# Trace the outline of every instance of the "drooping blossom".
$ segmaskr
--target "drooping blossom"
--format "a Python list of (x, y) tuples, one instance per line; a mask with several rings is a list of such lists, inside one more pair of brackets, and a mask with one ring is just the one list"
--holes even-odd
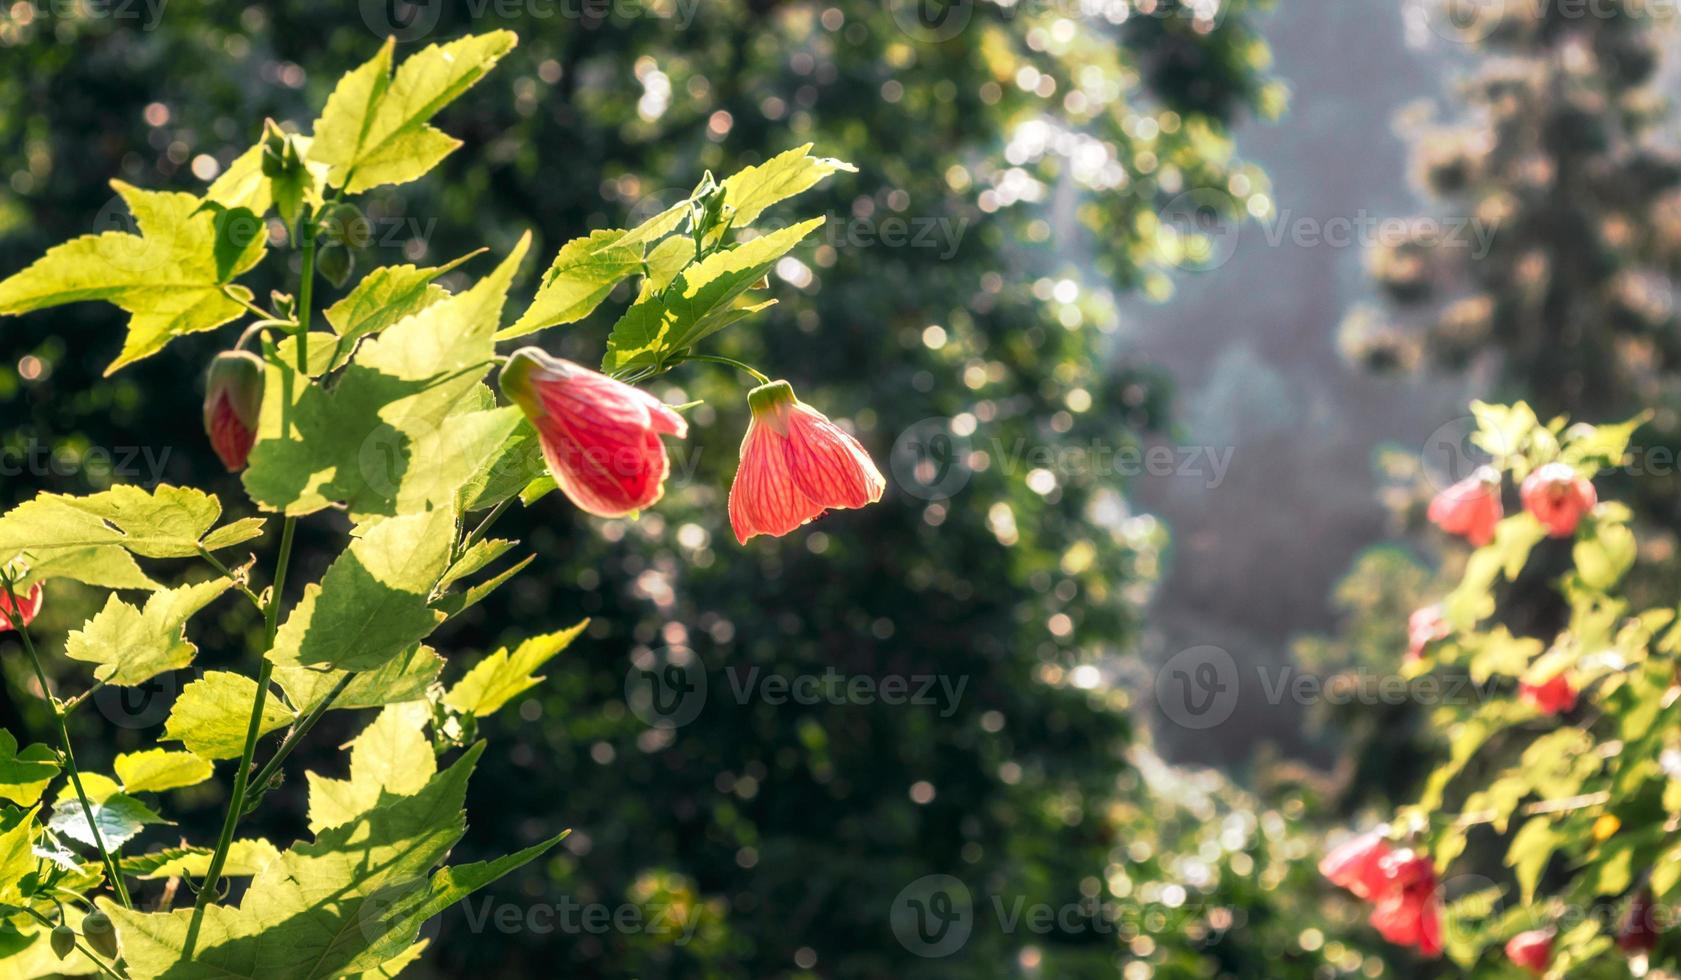
[(11, 592), (0, 582), (0, 634), (16, 629), (19, 623), (26, 628), (31, 625), (41, 610), (44, 600), (44, 591), (41, 583), (36, 583), (25, 593), (20, 596), (16, 607), (14, 607)]
[(1504, 515), (1500, 494), (1500, 480), (1498, 472), (1489, 467), (1480, 467), (1474, 474), (1442, 491), (1432, 500), (1427, 512), (1428, 519), (1446, 532), (1463, 536), (1478, 548), (1493, 540), (1495, 528)]
[(203, 423), (213, 449), (230, 472), (237, 472), (245, 468), (254, 443), (263, 396), (264, 364), (259, 357), (247, 351), (230, 351), (217, 355), (209, 370), (203, 412)]
[(1629, 955), (1648, 953), (1656, 947), (1659, 936), (1654, 907), (1654, 898), (1649, 888), (1643, 888), (1634, 897), (1618, 928), (1616, 939), (1618, 947)]
[(644, 508), (660, 500), (671, 465), (661, 435), (686, 438), (688, 424), (682, 417), (651, 394), (533, 347), (514, 351), (500, 376), (501, 388), (535, 426), (548, 468), (565, 495), (582, 510), (598, 517), (620, 517)]
[(1409, 661), (1421, 658), (1429, 644), (1446, 638), (1451, 632), (1450, 627), (1444, 616), (1440, 605), (1430, 605), (1416, 610), (1409, 616), (1408, 627), (1408, 637), (1409, 643), (1407, 657)]
[(799, 401), (787, 381), (775, 381), (755, 389), (748, 396), (752, 416), (741, 447), (741, 462), (730, 492), (729, 509), (732, 527), (740, 543), (760, 534), (782, 536), (831, 509), (859, 508), (880, 500), (885, 488), (885, 480), (860, 443), (821, 413)]
[(1535, 469), (1521, 484), (1520, 495), (1525, 508), (1540, 521), (1551, 537), (1560, 538), (1572, 535), (1583, 517), (1597, 505), (1597, 493), (1591, 482), (1577, 473), (1570, 465), (1560, 462), (1552, 462)]
[(1354, 837), (1328, 852), (1318, 865), (1319, 872), (1329, 881), (1363, 899), (1370, 899), (1381, 892), (1386, 884), (1380, 865), (1383, 859), (1393, 853), (1390, 844), (1379, 832), (1371, 831)]
[(1423, 956), (1436, 957), (1442, 952), (1442, 912), (1437, 879), (1431, 859), (1405, 848), (1385, 856), (1379, 863), (1384, 888), (1374, 899), (1375, 906), (1368, 920), (1389, 942), (1416, 948)]
[(1558, 715), (1572, 710), (1576, 704), (1577, 692), (1565, 673), (1561, 672), (1543, 682), (1519, 681), (1519, 698), (1547, 715)]
[(1540, 929), (1523, 932), (1511, 938), (1505, 946), (1505, 954), (1513, 964), (1537, 976), (1544, 974), (1549, 966), (1552, 954), (1553, 932), (1547, 929)]

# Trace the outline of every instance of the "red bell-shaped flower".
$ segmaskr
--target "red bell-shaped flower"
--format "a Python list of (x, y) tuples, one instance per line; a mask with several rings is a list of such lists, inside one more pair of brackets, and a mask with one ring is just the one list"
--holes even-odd
[(1576, 704), (1577, 692), (1565, 673), (1562, 672), (1543, 682), (1519, 681), (1519, 698), (1547, 715), (1558, 715), (1572, 710)]
[(1379, 866), (1384, 880), (1383, 890), (1374, 900), (1376, 905), (1368, 921), (1390, 942), (1417, 948), (1422, 955), (1435, 958), (1443, 951), (1442, 914), (1436, 874), (1430, 858), (1407, 849), (1394, 852), (1382, 859)]
[(1500, 478), (1498, 472), (1489, 467), (1480, 467), (1472, 476), (1453, 485), (1440, 493), (1432, 500), (1427, 513), (1429, 520), (1448, 533), (1461, 535), (1479, 548), (1493, 540), (1495, 528), (1504, 515), (1500, 494)]
[(263, 396), (264, 362), (254, 354), (244, 351), (230, 351), (217, 355), (209, 370), (203, 412), (204, 427), (213, 449), (230, 472), (237, 472), (245, 468), (254, 443)]
[(1512, 963), (1537, 976), (1544, 974), (1549, 966), (1552, 954), (1553, 930), (1541, 929), (1523, 932), (1511, 938), (1505, 946), (1505, 954)]
[(1409, 661), (1421, 658), (1429, 644), (1446, 638), (1452, 630), (1443, 615), (1440, 605), (1432, 605), (1415, 610), (1410, 616), (1408, 623), (1408, 637), (1409, 643), (1407, 657)]
[(1356, 836), (1331, 850), (1319, 863), (1318, 870), (1326, 879), (1363, 899), (1371, 899), (1385, 888), (1386, 882), (1380, 866), (1383, 859), (1393, 853), (1390, 844), (1380, 833), (1374, 831)]
[(562, 491), (580, 509), (598, 517), (620, 517), (649, 506), (661, 498), (670, 467), (661, 434), (686, 438), (687, 422), (651, 394), (533, 347), (515, 351), (500, 375), (501, 388), (535, 426), (549, 470)]
[(15, 608), (10, 592), (0, 583), (0, 633), (12, 631), (20, 625), (27, 628), (39, 614), (44, 601), (44, 591), (41, 583), (37, 583), (19, 597)]
[(1597, 504), (1597, 494), (1591, 482), (1580, 476), (1569, 464), (1554, 462), (1538, 467), (1521, 483), (1520, 494), (1525, 508), (1541, 522), (1551, 537), (1560, 538), (1572, 535), (1583, 517)]
[(741, 462), (731, 489), (729, 507), (732, 528), (742, 544), (757, 534), (784, 535), (831, 509), (860, 508), (881, 498), (886, 481), (859, 442), (821, 413), (798, 401), (787, 381), (775, 381), (755, 389), (748, 395), (752, 417), (741, 447)]

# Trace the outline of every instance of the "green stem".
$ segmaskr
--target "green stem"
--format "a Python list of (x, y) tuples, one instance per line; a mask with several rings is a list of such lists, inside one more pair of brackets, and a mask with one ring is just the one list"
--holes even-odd
[(771, 379), (752, 367), (740, 361), (720, 355), (702, 354), (689, 354), (684, 360), (714, 363), (732, 367), (742, 371), (753, 377), (761, 384), (769, 384)]
[[(266, 654), (273, 649), (278, 629), (279, 614), (294, 542), (296, 518), (288, 515), (284, 520), (279, 554), (265, 615), (266, 640), (257, 678), (251, 713), (227, 813), (201, 888), (197, 895), (192, 919), (184, 945), (184, 956), (191, 959), (206, 909), (217, 892), (222, 872), (228, 857), (238, 824), (244, 812), (256, 747), (261, 735), (262, 723), (273, 672), (273, 663)], [(303, 383), (308, 383), (308, 333), (311, 315), (315, 252), (315, 230), (312, 224), (303, 240), (301, 278), (297, 311), (297, 368)]]
[(226, 565), (217, 559), (206, 549), (201, 546), (199, 550), (200, 556), (236, 587), (253, 605), (260, 612), (266, 612), (264, 605), (245, 583), (238, 578)]
[(217, 890), (239, 821), (243, 814), (255, 750), (261, 734), (261, 724), (272, 677), (273, 663), (266, 655), (266, 651), (272, 649), (278, 627), (279, 608), (291, 555), (297, 518), (287, 517), (283, 525), (281, 547), (266, 614), (266, 633), (265, 654), (260, 663), (252, 709), (228, 811), (197, 899), (185, 946), (189, 958), (195, 945), (204, 912)]
[(14, 579), (10, 573), (0, 569), (10, 610), (16, 611), (14, 625), (32, 665), (41, 689), (42, 698), (50, 709), (58, 734), (68, 773), (94, 841), (114, 890), (125, 909), (133, 907), (124, 881), (104, 842), (87, 795), (81, 781), (64, 716), (52, 695), (48, 679), (21, 614), (23, 606), (14, 589)]
[(270, 781), (275, 777), (285, 760), (348, 687), (356, 676), (356, 672), (346, 672), (322, 700), (301, 720), (296, 724), (272, 757), (251, 780), (252, 791), (260, 796), (266, 792)]

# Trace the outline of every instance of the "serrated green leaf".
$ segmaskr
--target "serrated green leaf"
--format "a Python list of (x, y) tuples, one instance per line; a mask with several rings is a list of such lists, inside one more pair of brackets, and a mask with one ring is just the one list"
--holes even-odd
[(500, 446), (490, 454), (478, 471), (462, 488), (462, 513), (471, 513), (492, 508), (518, 495), (534, 480), (546, 474), (547, 468), (535, 428), (528, 423), (517, 425)]
[(441, 266), (421, 268), (410, 265), (399, 265), (377, 268), (364, 277), (352, 291), (324, 312), (325, 317), (339, 338), (340, 357), (347, 359), (357, 340), (380, 331), (450, 295), (449, 291), (434, 281), (485, 251), (481, 248)]
[(350, 743), (350, 779), (336, 779), (308, 772), (309, 800), (309, 826), (312, 833), (347, 823), (379, 803), (383, 795), (410, 796), (421, 791), (436, 772), (436, 755), (425, 729), (432, 716), (431, 706), (423, 700), (386, 706), (368, 727)]
[(114, 760), (113, 767), (126, 793), (161, 792), (199, 784), (211, 778), (214, 770), (210, 762), (192, 753), (155, 748), (138, 752), (120, 754)]
[[(444, 660), (432, 649), (422, 644), (403, 652), (376, 670), (359, 672), (334, 701), (332, 707), (336, 710), (373, 708), (423, 697), (442, 672)], [(276, 665), (274, 677), (295, 710), (303, 715), (320, 703), (349, 671), (313, 669), (295, 665)]]
[[(248, 729), (257, 688), (254, 680), (231, 672), (212, 671), (185, 686), (175, 703), (166, 722), (163, 740), (181, 741), (189, 751), (206, 759), (215, 760), (236, 758), (241, 754)], [(260, 734), (267, 734), (291, 723), (296, 716), (274, 697), (267, 697), (259, 729)]]
[(641, 249), (619, 245), (627, 233), (621, 230), (604, 230), (569, 242), (560, 249), (543, 280), (530, 306), (514, 324), (495, 335), (498, 341), (525, 336), (545, 328), (581, 320), (595, 310), (617, 284), (643, 267)]
[[(112, 183), (135, 217), (140, 235), (114, 231), (80, 237), (52, 248), (31, 266), (0, 283), (0, 314), (17, 314), (75, 302), (104, 300), (133, 314), (123, 351), (106, 371), (107, 376), (129, 364), (154, 354), (178, 336), (209, 330), (242, 316), (245, 308), (224, 294), (223, 286), (258, 263), (266, 249), (260, 237), (221, 274), (217, 267), (215, 217), (191, 194), (147, 191), (116, 180)], [(252, 295), (242, 287), (231, 287), (247, 300)]]
[(374, 670), (427, 637), (444, 618), (428, 605), (433, 590), (448, 568), (450, 547), (455, 535), (455, 514), (444, 508), (428, 513), (383, 519), (364, 526), (345, 552), (330, 566), (319, 585), (311, 585), (279, 631), (268, 658), (277, 664), (325, 667), (336, 670)]
[(342, 78), (315, 124), (309, 159), (329, 166), (328, 182), (354, 194), (385, 184), (403, 183), (420, 177), (461, 144), (427, 123), (436, 113), (482, 78), (518, 41), (511, 31), (494, 31), (441, 45), (432, 45), (406, 59), (392, 78), (390, 74), (394, 41), (389, 38), (376, 57)]
[(778, 260), (825, 221), (817, 218), (764, 235), (730, 250), (718, 252), (686, 268), (660, 296), (651, 296), (633, 305), (612, 329), (603, 363), (605, 371), (616, 372), (639, 366), (659, 364), (739, 318), (736, 301), (762, 278)]
[(809, 156), (814, 144), (808, 144), (781, 153), (760, 165), (747, 167), (724, 181), (725, 204), (734, 209), (733, 227), (742, 228), (749, 226), (770, 206), (803, 192), (836, 172), (858, 172), (856, 167), (840, 160)]
[[(107, 848), (119, 848), (135, 837), (148, 825), (169, 823), (148, 807), (126, 794), (117, 793), (98, 801), (90, 801), (89, 805), (101, 839)], [(81, 801), (73, 792), (56, 801), (47, 825), (55, 833), (91, 847), (95, 847), (95, 839)]]
[(1638, 549), (1634, 534), (1625, 524), (1595, 521), (1590, 524), (1588, 532), (1577, 539), (1573, 546), (1574, 563), (1583, 584), (1592, 589), (1607, 591), (1614, 587), (1634, 564)]
[(56, 754), (49, 746), (33, 743), (19, 752), (15, 736), (9, 731), (0, 728), (0, 797), (20, 806), (29, 807), (39, 801), (47, 786), (60, 770)]
[[(120, 864), (124, 874), (144, 880), (158, 880), (176, 877), (202, 878), (206, 875), (213, 849), (205, 847), (170, 847), (140, 855), (121, 858)], [(232, 840), (221, 874), (231, 877), (248, 877), (256, 874), (280, 856), (278, 850), (271, 842), (259, 838)]]
[(437, 588), (439, 592), (446, 590), (460, 580), (483, 570), (500, 557), (517, 546), (518, 542), (512, 540), (486, 538), (476, 542), (463, 553), (450, 567), (438, 584)]
[(441, 596), (431, 604), (450, 618), (458, 617), (462, 612), (478, 603), (521, 572), (535, 560), (536, 555), (529, 555), (514, 565), (488, 580), (474, 585), (462, 593)]
[(213, 904), (207, 908), (192, 959), (183, 954), (194, 913), (188, 909), (159, 914), (130, 911), (101, 899), (101, 905), (118, 926), (130, 975), (136, 980), (195, 980), (285, 977), (289, 980), (324, 980), (367, 971), (411, 949), (425, 920), (554, 845), (558, 838), (497, 861), (432, 872), (464, 833), (463, 802), (467, 778), (483, 748), (475, 744), (452, 766), (432, 778), (419, 792), (409, 796), (387, 795), (350, 822), (322, 831), (313, 843), (294, 846), (257, 874), (238, 906)]
[[(500, 443), (449, 441), (478, 437), (486, 419), (451, 422), (458, 416), (494, 408), (494, 396), (479, 380), (492, 364), (495, 334), (508, 286), (530, 243), (526, 235), (496, 270), (469, 289), (440, 300), (366, 340), (332, 389), (297, 383), (295, 373), (285, 363), (269, 365), (276, 376), (267, 384), (256, 444), (243, 480), (253, 499), (266, 508), (303, 516), (340, 501), (357, 517), (414, 512), (433, 506), (453, 505), (456, 490), (474, 475)], [(289, 390), (295, 399), (288, 416), (285, 401)], [(422, 461), (421, 449), (438, 454)]]
[(534, 672), (567, 647), (590, 624), (587, 619), (571, 628), (526, 640), (511, 652), (504, 647), (479, 662), (444, 695), (444, 703), (460, 711), (482, 717), (493, 714), (514, 698), (544, 680)]
[(155, 592), (147, 600), (143, 611), (111, 595), (103, 609), (67, 638), (65, 652), (70, 658), (100, 665), (93, 671), (96, 679), (117, 686), (137, 686), (158, 675), (190, 665), (198, 648), (184, 636), (186, 621), (229, 589), (232, 583), (225, 579), (214, 579), (203, 583)]
[(217, 497), (191, 488), (179, 488), (164, 484), (150, 492), (125, 484), (100, 493), (82, 497), (43, 493), (0, 517), (0, 559), (7, 560), (25, 554), (32, 562), (50, 560), (59, 552), (93, 548), (122, 548), (142, 557), (161, 559), (195, 557), (202, 542), (223, 546), (250, 538), (256, 525), (247, 520), (228, 526), (240, 530), (206, 538), (222, 511)]

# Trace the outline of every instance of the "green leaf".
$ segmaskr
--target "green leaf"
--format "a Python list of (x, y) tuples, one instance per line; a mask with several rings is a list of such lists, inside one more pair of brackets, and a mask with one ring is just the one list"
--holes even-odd
[(483, 659), (445, 694), (444, 703), (460, 711), (482, 717), (492, 714), (519, 695), (544, 680), (534, 672), (567, 647), (588, 625), (590, 621), (586, 620), (568, 629), (530, 639), (522, 643), (511, 653), (505, 647)]
[(188, 666), (196, 655), (197, 647), (184, 636), (187, 621), (233, 585), (227, 579), (215, 579), (203, 583), (153, 593), (147, 600), (143, 611), (111, 595), (100, 612), (67, 638), (65, 652), (70, 658), (99, 665), (94, 672), (95, 679), (119, 686), (137, 686), (162, 673)]
[(558, 252), (529, 307), (514, 324), (495, 335), (498, 341), (525, 336), (545, 328), (581, 320), (595, 310), (617, 284), (630, 275), (641, 270), (643, 257), (640, 249), (617, 244), (627, 235), (623, 230), (603, 230), (567, 243)]
[(547, 467), (535, 428), (527, 423), (517, 425), (500, 447), (493, 452), (482, 467), (462, 488), (463, 514), (487, 510), (519, 494), (534, 480), (546, 475)]
[(761, 165), (747, 167), (724, 181), (725, 204), (734, 209), (733, 228), (748, 227), (770, 206), (801, 193), (836, 172), (858, 172), (856, 167), (840, 160), (809, 156), (813, 145), (809, 143), (779, 154)]
[[(166, 722), (163, 739), (181, 741), (189, 751), (204, 758), (214, 760), (235, 758), (241, 755), (248, 729), (257, 688), (254, 680), (231, 672), (213, 671), (185, 686), (175, 703)], [(274, 697), (267, 697), (258, 732), (266, 734), (292, 723), (295, 715)]]
[(449, 296), (450, 292), (433, 281), (448, 273), (485, 250), (479, 249), (442, 266), (421, 268), (410, 265), (399, 265), (377, 268), (364, 277), (351, 292), (325, 311), (325, 317), (339, 338), (341, 354), (347, 356), (361, 337), (376, 333), (407, 317)]
[(120, 754), (114, 759), (113, 767), (127, 793), (160, 792), (199, 784), (211, 778), (214, 770), (210, 762), (192, 753), (154, 748), (138, 752)]
[(444, 595), (434, 600), (432, 605), (450, 618), (455, 618), (468, 608), (479, 603), (490, 594), (520, 573), (536, 559), (536, 555), (530, 555), (514, 565), (488, 580), (470, 587), (465, 593)]
[(432, 716), (431, 705), (423, 700), (386, 706), (372, 723), (351, 743), (350, 779), (335, 779), (308, 772), (309, 800), (309, 826), (312, 833), (347, 823), (377, 805), (384, 795), (412, 796), (423, 789), (436, 772), (436, 755), (425, 728)]
[[(176, 877), (203, 878), (207, 873), (213, 849), (205, 847), (170, 847), (135, 856), (122, 858), (120, 863), (124, 874), (146, 880), (158, 880)], [(251, 877), (279, 858), (279, 851), (271, 842), (259, 839), (235, 839), (231, 844), (221, 874), (233, 877)]]
[(120, 547), (138, 556), (158, 559), (196, 557), (201, 546), (226, 547), (260, 534), (260, 522), (240, 521), (207, 538), (207, 533), (222, 513), (218, 498), (194, 489), (160, 485), (150, 493), (130, 485), (119, 485), (105, 492), (83, 497), (42, 493), (0, 518), (0, 561), (21, 555), (48, 560), (65, 550)]
[(1637, 544), (1633, 533), (1625, 524), (1600, 521), (1592, 521), (1586, 535), (1578, 537), (1573, 547), (1573, 558), (1582, 583), (1592, 589), (1607, 591), (1614, 587), (1633, 565), (1637, 556)]
[(603, 369), (613, 373), (631, 367), (664, 363), (672, 354), (688, 348), (742, 315), (734, 303), (766, 274), (775, 262), (825, 221), (817, 218), (764, 235), (729, 250), (718, 252), (688, 267), (663, 293), (635, 303), (617, 323), (609, 338)]
[(36, 871), (36, 861), (33, 849), (33, 842), (35, 837), (37, 808), (31, 808), (0, 835), (0, 903), (20, 905), (25, 903), (25, 897), (20, 886), (21, 882)]
[(466, 37), (442, 46), (431, 45), (404, 61), (393, 78), (390, 73), (395, 40), (389, 38), (375, 58), (341, 78), (315, 125), (309, 159), (329, 166), (328, 183), (354, 194), (382, 185), (408, 182), (423, 175), (461, 144), (427, 123), (440, 110), (477, 82), (518, 42), (510, 31), (498, 31)]
[(428, 605), (434, 588), (447, 570), (455, 531), (455, 513), (442, 509), (428, 513), (380, 520), (361, 527), (345, 553), (332, 563), (319, 585), (311, 585), (279, 631), (269, 658), (277, 664), (326, 667), (337, 670), (375, 670), (428, 636), (444, 618)]
[(313, 843), (294, 845), (256, 875), (238, 906), (213, 904), (207, 908), (192, 960), (182, 954), (194, 912), (147, 913), (127, 910), (101, 899), (101, 905), (118, 925), (130, 974), (135, 980), (227, 980), (231, 978), (321, 980), (368, 971), (411, 949), (425, 920), (552, 847), (559, 837), (497, 861), (432, 872), (465, 832), (462, 806), (468, 774), (482, 751), (481, 743), (411, 796), (384, 794), (377, 804), (347, 823), (322, 831)]
[[(444, 660), (432, 649), (422, 644), (404, 652), (377, 669), (358, 673), (331, 706), (337, 710), (373, 708), (423, 697), (442, 672)], [(274, 677), (297, 712), (302, 715), (314, 709), (349, 671), (306, 668), (298, 665), (276, 665)]]
[[(106, 375), (157, 352), (178, 336), (209, 330), (243, 316), (245, 307), (223, 293), (223, 286), (261, 261), (266, 247), (261, 235), (224, 270), (217, 269), (215, 215), (201, 209), (201, 199), (182, 193), (146, 191), (116, 180), (112, 182), (136, 219), (140, 235), (114, 231), (80, 237), (53, 248), (31, 266), (0, 283), (0, 314), (17, 314), (75, 302), (98, 300), (108, 301), (132, 314), (127, 341), (120, 356), (107, 368)], [(242, 287), (230, 287), (248, 301), (252, 294)]]
[[(100, 838), (107, 848), (119, 848), (135, 837), (148, 825), (170, 823), (132, 797), (118, 793), (89, 804)], [(56, 833), (91, 847), (95, 847), (95, 839), (80, 799), (72, 792), (56, 801), (47, 826)]]
[[(479, 380), (493, 363), (495, 334), (508, 286), (530, 243), (526, 235), (496, 270), (469, 289), (435, 302), (364, 342), (333, 388), (299, 384), (291, 366), (272, 362), (255, 446), (243, 481), (254, 500), (266, 508), (303, 516), (340, 501), (357, 517), (418, 512), (430, 506), (453, 505), (455, 492), (484, 467), (501, 442), (502, 417), (467, 417), (496, 408), (494, 395)], [(287, 391), (294, 400), (287, 419)]]
[(1506, 865), (1513, 868), (1521, 889), (1524, 903), (1528, 904), (1533, 902), (1536, 885), (1555, 849), (1563, 841), (1552, 828), (1548, 816), (1538, 816), (1530, 819), (1514, 836), (1505, 860)]
[[(288, 225), (293, 223), (302, 204), (307, 202), (318, 209), (323, 202), (328, 166), (305, 159), (304, 172), (289, 177), (271, 178), (262, 173), (262, 141), (235, 159), (207, 189), (205, 198), (230, 209), (244, 207), (261, 218), (275, 205)], [(293, 135), (291, 139), (306, 156), (311, 141), (308, 137)]]
[(47, 786), (59, 771), (56, 753), (47, 745), (33, 744), (20, 751), (15, 736), (9, 731), (0, 728), (0, 797), (24, 807), (32, 806), (39, 801)]

